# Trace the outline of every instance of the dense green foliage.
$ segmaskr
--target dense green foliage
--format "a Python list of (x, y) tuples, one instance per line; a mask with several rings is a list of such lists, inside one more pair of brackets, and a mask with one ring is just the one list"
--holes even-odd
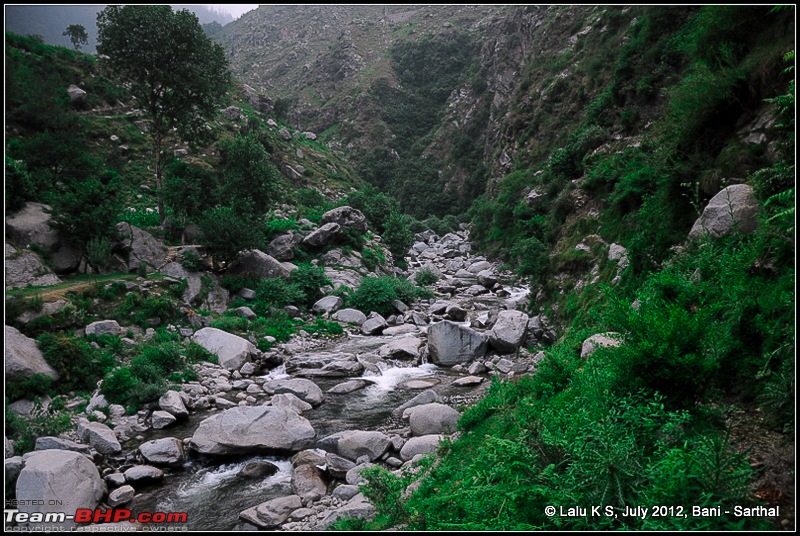
[(387, 317), (397, 311), (392, 302), (399, 300), (407, 305), (418, 299), (432, 297), (432, 293), (428, 290), (417, 287), (408, 280), (387, 276), (384, 277), (368, 277), (363, 279), (358, 288), (347, 299), (348, 306), (358, 309), (366, 313), (375, 312)]
[(44, 333), (37, 338), (37, 343), (46, 361), (59, 373), (58, 386), (60, 391), (92, 391), (96, 386), (97, 379), (102, 377), (115, 363), (115, 357), (105, 350), (94, 348), (85, 340), (62, 334), (56, 334)]

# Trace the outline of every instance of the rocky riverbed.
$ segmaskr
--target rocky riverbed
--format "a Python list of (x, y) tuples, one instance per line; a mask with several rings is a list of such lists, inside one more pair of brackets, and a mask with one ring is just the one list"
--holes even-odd
[(19, 458), (6, 448), (7, 479), (16, 479), (17, 500), (46, 500), (60, 489), (74, 489), (66, 509), (104, 505), (142, 511), (187, 512), (189, 529), (224, 530), (252, 528), (317, 531), (344, 517), (372, 516), (374, 509), (359, 491), (360, 470), (376, 464), (396, 472), (413, 466), (423, 456), (434, 451), (442, 438), (454, 433), (461, 410), (482, 395), (492, 376), (508, 378), (533, 372), (542, 354), (531, 355), (524, 349), (538, 341), (556, 338), (545, 317), (530, 317), (520, 310), (527, 301), (527, 289), (509, 285), (511, 276), (483, 257), (472, 256), (467, 230), (439, 237), (430, 231), (419, 234), (407, 257), (409, 279), (424, 269), (436, 275), (434, 300), (413, 304), (395, 303), (396, 313), (386, 318), (372, 312), (342, 309), (340, 300), (324, 298), (313, 309), (345, 326), (346, 336), (332, 342), (304, 333), (268, 352), (259, 352), (249, 340), (209, 327), (182, 334), (218, 356), (219, 364), (197, 364), (198, 379), (164, 395), (157, 406), (127, 417), (121, 407), (109, 406), (109, 417), (95, 409), (107, 405), (100, 394), (93, 398), (86, 412), (97, 421), (81, 420), (74, 431), (57, 438), (39, 438), (35, 451)]

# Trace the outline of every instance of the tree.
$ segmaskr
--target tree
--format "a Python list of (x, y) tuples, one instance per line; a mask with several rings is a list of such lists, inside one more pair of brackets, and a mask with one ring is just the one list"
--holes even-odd
[(84, 26), (79, 24), (73, 24), (68, 26), (62, 35), (69, 37), (75, 50), (80, 50), (81, 46), (88, 44), (88, 35)]
[(98, 53), (108, 57), (107, 61), (112, 70), (131, 85), (130, 90), (152, 123), (150, 133), (153, 143), (159, 214), (163, 225), (165, 218), (162, 178), (163, 168), (162, 150), (166, 136), (175, 128), (182, 139), (194, 140), (205, 131), (205, 119), (212, 116), (221, 103), (231, 83), (231, 77), (222, 47), (210, 41), (204, 32), (196, 16), (187, 10), (173, 12), (170, 6), (127, 5), (123, 6), (108, 6), (98, 14)]

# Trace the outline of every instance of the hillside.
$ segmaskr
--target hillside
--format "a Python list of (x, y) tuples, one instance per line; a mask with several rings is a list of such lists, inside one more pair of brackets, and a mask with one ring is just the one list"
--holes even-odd
[[(192, 529), (506, 530), (792, 530), (795, 525), (795, 7), (760, 6), (261, 6), (213, 34), (229, 61), (235, 81), (189, 143), (178, 128), (165, 137), (164, 188), (157, 192), (151, 131), (144, 111), (102, 59), (6, 32), (6, 338), (40, 353), (47, 371), (7, 383), (7, 433), (21, 453), (34, 449), (37, 437), (75, 441), (95, 452), (94, 470), (121, 476), (93, 501), (111, 503), (131, 465), (146, 462), (149, 439), (180, 444), (180, 455), (160, 465), (164, 480), (152, 494), (135, 489), (134, 509), (187, 508)], [(119, 450), (89, 433), (87, 420), (111, 423)], [(221, 504), (226, 516), (207, 518), (209, 500)], [(188, 405), (177, 416), (168, 391)], [(275, 472), (250, 482), (248, 470)], [(166, 205), (164, 222), (158, 215), (158, 193)], [(208, 477), (221, 485), (210, 500)], [(15, 496), (31, 491), (18, 483)]]

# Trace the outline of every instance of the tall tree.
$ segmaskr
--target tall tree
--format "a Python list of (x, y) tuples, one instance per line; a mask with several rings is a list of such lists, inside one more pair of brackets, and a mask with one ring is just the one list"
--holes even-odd
[(162, 179), (164, 161), (162, 154), (165, 138), (175, 127), (182, 138), (188, 140), (195, 139), (205, 129), (205, 120), (212, 115), (221, 103), (231, 83), (231, 77), (222, 47), (212, 42), (205, 34), (195, 14), (185, 10), (174, 12), (169, 5), (129, 5), (125, 6), (109, 6), (98, 14), (98, 53), (108, 57), (107, 61), (113, 71), (130, 83), (132, 92), (152, 123), (150, 132), (153, 143), (159, 214), (163, 225), (165, 218)]
[(88, 44), (88, 35), (84, 26), (79, 24), (73, 24), (68, 26), (62, 35), (69, 37), (74, 48), (78, 50), (84, 45)]

